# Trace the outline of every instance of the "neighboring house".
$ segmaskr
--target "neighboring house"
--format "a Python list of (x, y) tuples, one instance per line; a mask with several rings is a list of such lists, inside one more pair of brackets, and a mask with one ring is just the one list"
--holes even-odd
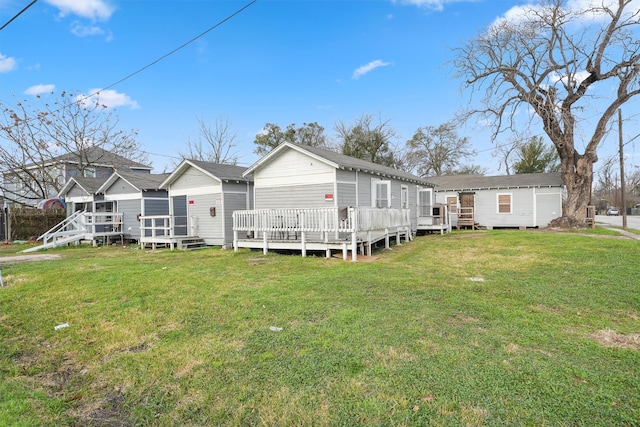
[(539, 174), (521, 174), (502, 176), (454, 175), (426, 178), (436, 186), (435, 193), (436, 202), (447, 205), (452, 216), (452, 225), (459, 227), (514, 228), (537, 228), (546, 227), (550, 221), (562, 215), (564, 184), (560, 173), (543, 173)]
[[(428, 181), (402, 171), (315, 147), (284, 142), (243, 172), (245, 176), (253, 175), (254, 185), (254, 212), (237, 212), (235, 230), (238, 236), (236, 247), (261, 247), (265, 251), (269, 248), (302, 250), (304, 256), (306, 247), (312, 250), (326, 250), (329, 257), (331, 249), (342, 249), (346, 254), (345, 240), (349, 241), (352, 249), (357, 242), (367, 246), (382, 238), (388, 239), (390, 234), (402, 233), (408, 240), (417, 230), (418, 189), (433, 187)], [(250, 235), (249, 239), (244, 238), (244, 233)]]
[(224, 247), (231, 247), (233, 240), (233, 225), (232, 216), (234, 211), (251, 208), (252, 194), (252, 178), (243, 176), (244, 167), (193, 160), (183, 160), (173, 172), (161, 183), (159, 188), (167, 190), (169, 199), (169, 216), (156, 216), (146, 213), (142, 219), (145, 225), (145, 232), (148, 236), (143, 239), (147, 244), (168, 243), (173, 247), (181, 238), (199, 238), (207, 245), (218, 245)]
[(151, 167), (128, 159), (105, 150), (99, 147), (90, 147), (88, 149), (55, 157), (40, 164), (29, 164), (17, 169), (2, 171), (4, 192), (7, 199), (15, 203), (20, 203), (35, 206), (43, 199), (54, 198), (71, 178), (108, 178), (115, 170), (142, 173), (150, 173)]
[(153, 215), (169, 215), (169, 204), (168, 193), (166, 189), (160, 189), (160, 185), (170, 174), (152, 174), (116, 171), (101, 185), (97, 192), (101, 197), (101, 208), (106, 212), (114, 212), (115, 220), (121, 228), (125, 239), (139, 241), (141, 237), (141, 217)]

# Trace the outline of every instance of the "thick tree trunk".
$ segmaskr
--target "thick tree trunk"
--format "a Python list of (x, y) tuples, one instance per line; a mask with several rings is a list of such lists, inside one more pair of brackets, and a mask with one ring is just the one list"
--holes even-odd
[(580, 222), (584, 222), (586, 215), (586, 209), (591, 200), (591, 189), (593, 177), (593, 164), (596, 160), (590, 156), (584, 156), (576, 155), (574, 159), (568, 158), (563, 159), (562, 164), (562, 176), (566, 186), (567, 194), (563, 216), (576, 220)]

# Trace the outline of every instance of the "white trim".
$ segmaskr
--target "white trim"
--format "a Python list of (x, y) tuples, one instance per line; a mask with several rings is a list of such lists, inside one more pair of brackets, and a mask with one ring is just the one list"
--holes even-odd
[[(391, 180), (386, 180), (375, 178), (371, 178), (371, 207), (381, 207), (390, 208), (392, 201), (391, 196), (392, 198), (391, 191)], [(387, 206), (378, 206), (378, 192), (377, 194), (378, 185), (382, 185), (386, 186), (387, 190)]]

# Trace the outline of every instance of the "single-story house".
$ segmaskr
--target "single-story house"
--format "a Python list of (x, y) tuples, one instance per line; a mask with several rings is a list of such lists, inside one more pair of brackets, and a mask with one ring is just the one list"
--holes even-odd
[(127, 239), (139, 241), (141, 236), (140, 217), (148, 215), (169, 215), (169, 200), (167, 190), (159, 188), (160, 184), (167, 178), (168, 174), (146, 174), (131, 172), (115, 171), (100, 187), (96, 192), (103, 197), (100, 204), (104, 205), (104, 212), (114, 212), (114, 219), (122, 229), (123, 236)]
[[(378, 240), (400, 233), (408, 239), (418, 230), (418, 195), (420, 189), (434, 187), (430, 182), (406, 172), (319, 148), (286, 142), (281, 144), (244, 171), (244, 176), (254, 176), (253, 212), (236, 212), (234, 226), (237, 236), (235, 247), (260, 247), (266, 252), (268, 248), (299, 250), (326, 250), (328, 257), (331, 249), (342, 249), (345, 254), (344, 240), (349, 240), (353, 248), (358, 241), (368, 246)], [(245, 231), (250, 238), (244, 238)]]
[(190, 238), (201, 240), (207, 245), (231, 247), (233, 240), (232, 216), (234, 211), (252, 208), (253, 185), (251, 176), (243, 176), (246, 167), (185, 159), (179, 164), (175, 170), (164, 179), (159, 188), (168, 191), (169, 211), (167, 216), (160, 216), (147, 213), (141, 217), (145, 224), (145, 242), (150, 243), (167, 243), (173, 246), (179, 240)]
[(455, 175), (450, 176), (428, 177), (428, 181), (435, 185), (435, 201), (447, 206), (452, 216), (452, 225), (459, 227), (467, 226), (471, 227), (502, 228), (539, 228), (546, 227), (550, 221), (562, 215), (564, 184), (560, 173), (536, 173), (499, 176)]

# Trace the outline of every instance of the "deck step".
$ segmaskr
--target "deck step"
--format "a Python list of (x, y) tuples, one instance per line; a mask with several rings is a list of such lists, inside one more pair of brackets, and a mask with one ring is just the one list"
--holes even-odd
[(203, 239), (196, 237), (191, 237), (189, 238), (184, 238), (179, 240), (176, 245), (177, 249), (184, 250), (192, 250), (206, 248), (207, 246)]

